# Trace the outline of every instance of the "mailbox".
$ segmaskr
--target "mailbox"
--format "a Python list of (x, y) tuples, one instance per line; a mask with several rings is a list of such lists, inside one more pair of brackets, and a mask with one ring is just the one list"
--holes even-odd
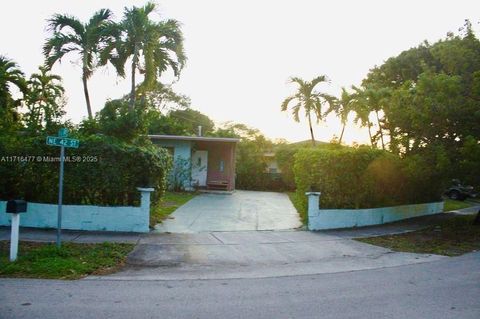
[(10, 200), (7, 202), (6, 209), (6, 213), (18, 214), (19, 213), (25, 213), (27, 209), (27, 202), (24, 200)]

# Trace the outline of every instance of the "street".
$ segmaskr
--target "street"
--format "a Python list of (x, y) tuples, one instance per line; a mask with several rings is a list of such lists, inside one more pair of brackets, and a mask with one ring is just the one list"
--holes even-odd
[(453, 258), (444, 258), (431, 262), (379, 269), (325, 274), (255, 279), (202, 280), (145, 281), (131, 280), (91, 280), (69, 281), (17, 279), (0, 279), (0, 318), (199, 318), (409, 318), (480, 318), (480, 252)]

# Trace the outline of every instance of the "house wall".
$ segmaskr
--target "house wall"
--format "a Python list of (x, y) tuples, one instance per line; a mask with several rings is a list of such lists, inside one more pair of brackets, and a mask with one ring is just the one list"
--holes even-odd
[(281, 170), (279, 167), (277, 162), (275, 158), (266, 157), (267, 168), (266, 169), (266, 173), (271, 173), (271, 169), (276, 170), (275, 173), (281, 174)]
[(169, 178), (168, 178), (170, 186), (173, 184), (174, 176), (175, 174), (177, 179), (183, 179), (177, 183), (182, 184), (185, 190), (192, 190), (191, 185), (191, 165), (192, 147), (193, 143), (191, 141), (171, 140), (153, 140), (153, 144), (166, 148), (174, 148), (173, 158), (174, 156), (174, 167), (171, 172)]
[(169, 147), (174, 148), (174, 160), (184, 159), (189, 161), (191, 160), (191, 156), (192, 142), (188, 141), (170, 140), (153, 140), (153, 143), (159, 146), (169, 148)]
[[(197, 142), (194, 149), (208, 151), (208, 160), (207, 181), (229, 181), (229, 190), (233, 190), (235, 187), (235, 143), (213, 142)], [(223, 171), (221, 171), (221, 161), (223, 161)]]

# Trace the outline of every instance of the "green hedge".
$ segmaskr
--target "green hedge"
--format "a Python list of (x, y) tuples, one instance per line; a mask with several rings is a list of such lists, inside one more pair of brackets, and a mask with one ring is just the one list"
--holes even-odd
[(358, 148), (324, 149), (300, 149), (295, 156), (294, 172), (297, 189), (296, 198), (301, 199), (304, 207), (306, 207), (306, 197), (304, 193), (311, 190), (321, 192), (320, 207), (325, 208), (370, 208), (430, 202), (441, 200), (442, 186), (441, 179), (434, 163), (429, 159), (419, 156), (414, 156), (404, 159), (387, 152), (366, 147)]
[[(139, 201), (139, 193), (135, 187), (147, 186), (156, 188), (152, 198), (154, 204), (165, 189), (166, 176), (171, 166), (171, 157), (166, 150), (158, 148), (146, 141), (140, 146), (125, 143), (110, 137), (99, 135), (94, 135), (86, 137), (79, 137), (81, 146), (77, 149), (68, 148), (65, 155), (71, 159), (65, 163), (64, 192), (64, 204), (89, 204), (113, 206), (138, 205)], [(58, 195), (59, 153), (59, 148), (45, 145), (45, 137), (32, 138), (12, 137), (0, 138), (0, 199), (4, 200), (22, 198), (28, 201), (46, 203), (56, 203)], [(23, 160), (13, 159), (14, 156), (23, 156)]]

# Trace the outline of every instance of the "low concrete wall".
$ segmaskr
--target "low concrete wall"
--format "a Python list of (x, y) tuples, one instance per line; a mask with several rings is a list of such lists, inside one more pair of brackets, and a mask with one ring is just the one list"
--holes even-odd
[[(142, 194), (140, 207), (110, 207), (98, 206), (76, 205), (63, 205), (62, 210), (62, 229), (97, 231), (149, 232), (150, 200), (150, 193), (154, 189), (139, 189)], [(20, 214), (20, 225), (25, 227), (46, 228), (57, 228), (57, 205), (53, 204), (27, 203), (27, 212)], [(6, 205), (6, 201), (0, 201), (0, 226), (9, 226), (11, 223), (11, 214), (5, 213)]]
[(358, 227), (383, 224), (410, 218), (439, 213), (443, 211), (444, 206), (444, 202), (439, 202), (400, 206), (365, 209), (319, 209), (319, 193), (306, 193), (309, 198), (308, 204), (308, 226), (309, 230), (320, 230), (342, 228)]

